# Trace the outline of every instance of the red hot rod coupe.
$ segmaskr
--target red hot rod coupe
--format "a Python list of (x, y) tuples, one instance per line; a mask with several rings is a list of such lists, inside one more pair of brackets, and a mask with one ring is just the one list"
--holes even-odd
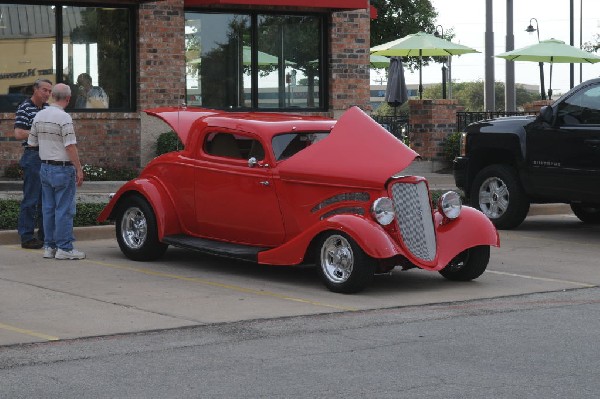
[(389, 272), (396, 266), (437, 271), (447, 279), (463, 281), (475, 279), (483, 273), (489, 261), (490, 246), (499, 246), (498, 233), (488, 218), (475, 209), (462, 206), (459, 195), (451, 191), (441, 196), (437, 204), (432, 203), (427, 181), (424, 177), (402, 175), (403, 171), (418, 155), (359, 109), (355, 107), (345, 112), (338, 121), (322, 117), (267, 113), (236, 113), (204, 109), (161, 108), (145, 111), (168, 122), (184, 144), (184, 150), (164, 154), (151, 161), (138, 177), (122, 186), (99, 216), (98, 221), (115, 220), (118, 245), (128, 258), (141, 261), (158, 259), (170, 245), (203, 251), (211, 254), (272, 265), (293, 265), (316, 262), (325, 285), (334, 292), (352, 293), (364, 289), (377, 273)]

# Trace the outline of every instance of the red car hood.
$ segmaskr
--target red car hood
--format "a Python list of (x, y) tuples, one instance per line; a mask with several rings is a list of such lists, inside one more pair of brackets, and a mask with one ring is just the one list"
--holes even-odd
[(279, 164), (278, 168), (281, 178), (288, 180), (315, 181), (315, 176), (318, 182), (336, 185), (381, 186), (392, 176), (406, 168), (419, 155), (399, 140), (357, 107), (353, 107), (344, 113), (332, 130), (328, 137), (312, 145)]

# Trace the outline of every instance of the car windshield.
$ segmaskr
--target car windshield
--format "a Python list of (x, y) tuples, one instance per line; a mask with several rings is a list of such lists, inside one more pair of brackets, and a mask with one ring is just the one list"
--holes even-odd
[(307, 147), (321, 140), (327, 136), (330, 132), (299, 132), (295, 133), (288, 133), (275, 136), (272, 141), (274, 154), (277, 161), (284, 160), (292, 156)]

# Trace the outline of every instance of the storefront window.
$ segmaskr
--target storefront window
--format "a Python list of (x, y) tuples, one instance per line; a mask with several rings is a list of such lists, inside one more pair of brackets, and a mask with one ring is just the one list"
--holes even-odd
[(68, 108), (73, 111), (106, 110), (133, 110), (131, 55), (132, 13), (129, 8), (107, 7), (74, 7), (61, 5), (53, 6), (14, 4), (0, 4), (0, 107), (0, 111), (14, 112), (19, 102), (31, 95), (33, 81), (40, 78), (70, 84), (72, 91), (72, 98)]
[(186, 12), (186, 31), (187, 101), (189, 105), (223, 109), (305, 109), (323, 109), (324, 105), (321, 74), (323, 70), (322, 44), (324, 18), (319, 16), (265, 15), (248, 13), (233, 14)]

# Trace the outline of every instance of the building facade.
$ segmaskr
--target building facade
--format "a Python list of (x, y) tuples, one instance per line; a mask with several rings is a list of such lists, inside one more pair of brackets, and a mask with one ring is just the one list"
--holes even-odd
[(294, 112), (337, 117), (353, 104), (369, 110), (369, 36), (370, 10), (368, 0), (187, 0), (23, 1), (0, 2), (0, 171), (19, 160), (22, 151), (20, 142), (15, 141), (12, 131), (16, 106), (31, 94), (31, 87), (37, 78), (71, 84), (73, 96), (68, 110), (74, 119), (83, 164), (140, 169), (153, 156), (156, 137), (169, 129), (145, 114), (144, 109), (170, 106), (199, 106), (217, 109)]

